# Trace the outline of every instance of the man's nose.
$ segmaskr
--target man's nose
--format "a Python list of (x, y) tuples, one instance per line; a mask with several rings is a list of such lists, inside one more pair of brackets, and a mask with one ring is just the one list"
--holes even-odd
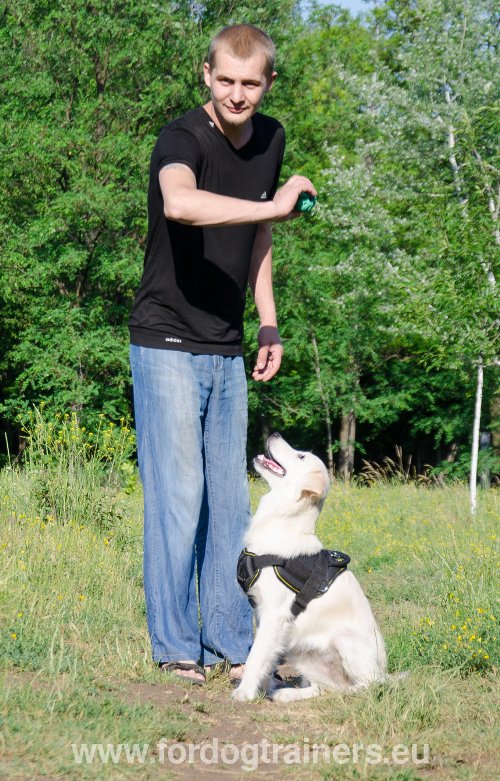
[(234, 83), (231, 94), (231, 99), (233, 103), (240, 103), (244, 100), (242, 85)]

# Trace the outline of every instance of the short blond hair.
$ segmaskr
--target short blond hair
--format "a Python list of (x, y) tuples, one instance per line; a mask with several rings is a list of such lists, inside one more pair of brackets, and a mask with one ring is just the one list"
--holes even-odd
[(274, 66), (276, 51), (274, 44), (270, 37), (259, 28), (251, 24), (244, 23), (229, 26), (222, 29), (211, 41), (207, 60), (210, 68), (214, 67), (216, 54), (218, 50), (225, 48), (231, 52), (234, 56), (240, 59), (246, 59), (253, 55), (257, 50), (261, 50), (265, 56), (266, 63), (264, 72), (267, 79), (270, 79), (274, 71)]

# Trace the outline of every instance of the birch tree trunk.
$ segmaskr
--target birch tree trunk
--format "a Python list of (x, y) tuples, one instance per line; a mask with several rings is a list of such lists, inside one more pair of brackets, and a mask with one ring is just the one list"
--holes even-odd
[(475, 516), (476, 512), (477, 484), (478, 460), (480, 424), (482, 400), (483, 382), (483, 363), (481, 358), (478, 365), (475, 409), (473, 427), (473, 438), (471, 460), (470, 485), (470, 511), (472, 516)]
[[(482, 356), (480, 356), (478, 365), (476, 391), (475, 410), (474, 415), (471, 460), (471, 467), (469, 484), (470, 508), (471, 515), (475, 516), (476, 511), (479, 441), (483, 388), (484, 365)], [(448, 124), (448, 135), (449, 161), (453, 174), (455, 185), (456, 194), (459, 199), (465, 218), (468, 218), (468, 198), (465, 192), (459, 165), (455, 153), (456, 140), (454, 125)], [(497, 246), (500, 242), (500, 233), (498, 229), (498, 220), (500, 204), (500, 190), (497, 194), (496, 199), (492, 188), (487, 188), (488, 196), (488, 209), (495, 226), (495, 239)], [(495, 288), (496, 282), (490, 262), (481, 261), (489, 284)], [(445, 84), (445, 101), (449, 107), (454, 99), (450, 86)], [(483, 162), (479, 154), (475, 151), (475, 156), (479, 164), (480, 169), (483, 170)]]

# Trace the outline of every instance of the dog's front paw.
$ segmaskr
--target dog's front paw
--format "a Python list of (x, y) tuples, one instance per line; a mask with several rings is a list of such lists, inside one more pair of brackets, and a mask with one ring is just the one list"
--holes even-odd
[(278, 689), (272, 692), (271, 699), (276, 702), (293, 702), (307, 699), (318, 696), (321, 691), (320, 687), (316, 685), (297, 688), (293, 687), (287, 687)]
[(255, 699), (259, 696), (259, 691), (255, 687), (241, 684), (232, 692), (231, 697), (236, 701), (240, 702), (244, 702), (249, 701)]
[(289, 687), (274, 689), (271, 693), (271, 699), (276, 702), (288, 702), (292, 701), (296, 699), (297, 691), (296, 689)]

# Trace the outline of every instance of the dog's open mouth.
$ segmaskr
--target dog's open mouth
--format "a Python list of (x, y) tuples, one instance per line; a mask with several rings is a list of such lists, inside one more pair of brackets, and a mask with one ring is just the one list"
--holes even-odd
[(261, 454), (256, 457), (256, 459), (260, 465), (260, 466), (268, 470), (277, 476), (284, 477), (287, 471), (276, 461), (269, 456)]

